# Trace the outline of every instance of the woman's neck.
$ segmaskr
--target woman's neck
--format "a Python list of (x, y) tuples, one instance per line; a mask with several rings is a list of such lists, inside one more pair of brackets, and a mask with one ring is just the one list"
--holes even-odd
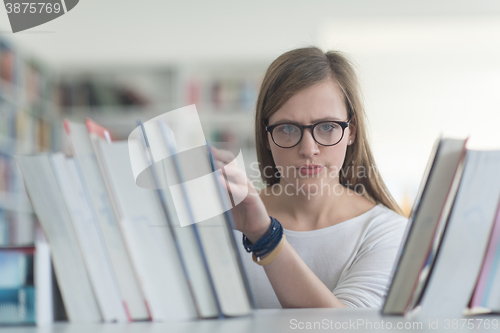
[[(294, 187), (293, 193), (282, 191), (281, 195), (276, 195), (276, 199), (282, 212), (289, 217), (294, 230), (310, 230), (323, 228), (328, 226), (335, 220), (335, 215), (342, 210), (341, 207), (343, 199), (341, 195), (332, 192), (328, 193), (322, 193), (320, 192), (314, 193), (298, 190)], [(286, 184), (277, 184), (273, 186), (286, 186)]]
[(267, 203), (265, 203), (270, 215), (275, 215), (284, 221), (281, 221), (286, 229), (300, 231), (312, 230), (324, 228), (350, 219), (362, 214), (375, 206), (375, 204), (356, 193), (350, 189), (343, 187), (343, 191), (318, 193), (316, 194), (296, 191), (292, 193), (284, 191), (278, 191), (275, 187), (284, 186), (287, 184), (274, 184), (272, 189), (271, 194)]

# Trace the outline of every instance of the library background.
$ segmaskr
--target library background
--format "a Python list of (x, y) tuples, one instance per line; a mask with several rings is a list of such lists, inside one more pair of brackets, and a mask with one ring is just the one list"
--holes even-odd
[[(272, 60), (287, 50), (310, 45), (345, 51), (353, 60), (359, 73), (368, 116), (374, 153), (382, 176), (405, 214), (410, 215), (436, 137), (469, 137), (468, 148), (485, 149), (500, 149), (500, 133), (497, 129), (500, 77), (500, 6), (492, 1), (481, 1), (476, 4), (425, 1), (417, 7), (388, 0), (383, 2), (384, 11), (364, 0), (361, 7), (346, 1), (319, 1), (316, 7), (296, 4), (290, 5), (288, 17), (302, 17), (298, 20), (283, 17), (279, 4), (259, 4), (234, 7), (224, 0), (219, 4), (198, 4), (200, 12), (184, 22), (175, 15), (186, 17), (192, 14), (188, 4), (156, 4), (143, 8), (129, 1), (124, 1), (122, 14), (115, 17), (111, 0), (99, 7), (91, 1), (83, 1), (64, 17), (17, 35), (4, 32), (10, 30), (7, 22), (0, 22), (0, 123), (0, 249), (20, 249), (26, 267), (34, 267), (33, 258), (39, 253), (39, 263), (48, 257), (47, 249), (32, 246), (37, 241), (45, 239), (14, 155), (67, 152), (71, 144), (62, 121), (83, 124), (87, 118), (108, 130), (113, 142), (126, 140), (139, 119), (145, 121), (169, 111), (195, 103), (207, 139), (213, 142), (225, 142), (241, 149), (247, 169), (255, 160), (254, 125), (255, 105), (262, 77)], [(53, 287), (54, 312), (20, 313), (0, 303), (0, 323), (15, 324), (54, 319), (86, 322), (141, 320), (145, 318), (167, 320), (158, 313), (172, 305), (162, 303), (158, 296), (145, 316), (143, 309), (133, 308), (121, 314), (112, 303), (113, 295), (107, 294), (89, 301), (80, 308), (69, 298), (74, 303), (62, 311), (61, 287), (42, 278), (39, 282)], [(199, 305), (196, 311), (180, 304), (177, 318), (207, 318), (246, 314), (250, 312), (243, 279), (234, 299), (226, 298), (227, 303)], [(288, 328), (289, 314), (262, 314), (255, 323), (247, 322), (221, 327), (213, 322), (187, 328), (210, 332), (219, 329), (273, 327), (278, 331)], [(130, 22), (129, 17), (142, 10), (153, 19), (148, 23)], [(301, 321), (320, 320), (322, 312), (296, 313)], [(91, 15), (95, 15), (96, 26), (83, 28)], [(139, 269), (154, 271), (154, 263), (146, 263)], [(347, 320), (357, 316), (355, 312), (347, 312), (340, 317)], [(477, 117), (477, 110), (481, 110), (481, 122), (465, 121)], [(199, 299), (207, 295), (195, 290), (190, 293)], [(278, 19), (261, 18), (262, 10)], [(40, 178), (44, 171), (43, 162), (38, 160)], [(98, 307), (108, 313), (95, 314), (91, 310)], [(381, 318), (374, 312), (367, 317), (375, 321)], [(112, 163), (98, 160), (117, 172)], [(88, 286), (96, 284), (89, 272)], [(214, 284), (223, 283), (223, 277), (215, 277)], [(0, 266), (12, 264), (0, 257)], [(25, 273), (33, 286), (32, 271)], [(0, 283), (9, 284), (10, 280), (0, 277)], [(52, 183), (45, 183), (48, 194), (51, 190)], [(487, 237), (487, 226), (483, 226), (483, 237)], [(133, 300), (135, 294), (131, 290), (127, 297)], [(136, 261), (144, 255), (137, 251)], [(500, 310), (499, 302), (490, 304)], [(37, 170), (28, 170), (34, 178)], [(73, 259), (59, 257), (60, 262)], [(410, 312), (407, 308), (394, 311)], [(428, 288), (438, 288), (436, 282)], [(254, 27), (260, 20), (262, 27)]]
[(0, 39), (1, 114), (0, 205), (2, 211), (0, 239), (2, 245), (15, 245), (28, 243), (34, 239), (34, 215), (25, 191), (20, 174), (14, 159), (14, 154), (27, 154), (63, 151), (63, 119), (80, 122), (90, 118), (109, 130), (113, 141), (126, 140), (139, 119), (146, 120), (183, 106), (195, 104), (207, 139), (213, 142), (225, 142), (241, 147), (247, 161), (256, 161), (253, 134), (254, 109), (261, 78), (266, 68), (266, 64), (257, 62), (228, 64), (223, 62), (195, 66), (167, 65), (160, 67), (137, 66), (94, 68), (78, 71), (71, 69), (57, 74), (40, 59), (22, 52), (10, 40)]

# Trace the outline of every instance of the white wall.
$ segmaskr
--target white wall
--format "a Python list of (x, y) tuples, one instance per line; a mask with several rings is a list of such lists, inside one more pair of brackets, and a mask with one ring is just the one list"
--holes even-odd
[(61, 17), (38, 27), (14, 35), (6, 33), (10, 30), (4, 6), (0, 6), (0, 29), (7, 36), (56, 66), (93, 63), (136, 63), (216, 59), (271, 59), (288, 49), (317, 42), (317, 37), (320, 26), (324, 21), (358, 17), (369, 18), (474, 15), (500, 15), (500, 3), (496, 0), (375, 0), (263, 0), (245, 1), (223, 0), (81, 0), (74, 9)]
[(470, 17), (434, 17), (350, 19), (323, 23), (320, 35), (321, 44), (327, 48), (339, 48), (351, 54), (358, 66), (364, 88), (368, 116), (371, 124), (373, 144), (380, 169), (395, 195), (400, 196), (406, 192), (413, 197), (416, 191), (434, 140), (440, 135), (455, 137), (470, 137), (469, 147), (478, 149), (493, 148), (500, 149), (500, 19), (496, 17)]

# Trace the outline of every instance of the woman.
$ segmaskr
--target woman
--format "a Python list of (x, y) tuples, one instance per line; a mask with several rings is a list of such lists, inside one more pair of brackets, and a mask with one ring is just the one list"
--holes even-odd
[[(254, 254), (243, 256), (258, 306), (262, 308), (297, 307), (380, 307), (387, 292), (391, 272), (407, 221), (387, 189), (378, 172), (367, 141), (364, 112), (356, 76), (349, 62), (338, 52), (323, 52), (316, 48), (303, 48), (290, 51), (277, 58), (267, 70), (258, 97), (256, 115), (256, 142), (259, 167), (266, 187), (259, 193), (240, 168), (225, 166), (227, 185), (233, 196), (246, 198), (233, 209), (237, 229), (243, 233), (244, 247)], [(214, 155), (220, 165), (227, 165), (234, 157), (225, 151), (214, 150)]]

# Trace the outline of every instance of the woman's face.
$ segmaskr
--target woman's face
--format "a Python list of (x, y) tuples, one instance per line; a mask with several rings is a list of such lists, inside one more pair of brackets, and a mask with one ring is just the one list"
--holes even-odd
[[(334, 191), (339, 182), (339, 172), (344, 162), (346, 149), (350, 139), (354, 142), (355, 131), (351, 124), (345, 130), (344, 135), (339, 143), (333, 146), (322, 146), (313, 139), (310, 129), (304, 129), (301, 141), (295, 146), (291, 148), (281, 148), (274, 143), (269, 132), (267, 133), (269, 145), (274, 161), (281, 174), (280, 185), (288, 187), (296, 187), (296, 193), (314, 193), (327, 190)], [(319, 83), (300, 91), (289, 99), (282, 107), (269, 118), (269, 126), (276, 124), (289, 123), (294, 123), (302, 125), (311, 125), (323, 121), (347, 121), (347, 111), (344, 101), (344, 96), (337, 83), (330, 78)]]

